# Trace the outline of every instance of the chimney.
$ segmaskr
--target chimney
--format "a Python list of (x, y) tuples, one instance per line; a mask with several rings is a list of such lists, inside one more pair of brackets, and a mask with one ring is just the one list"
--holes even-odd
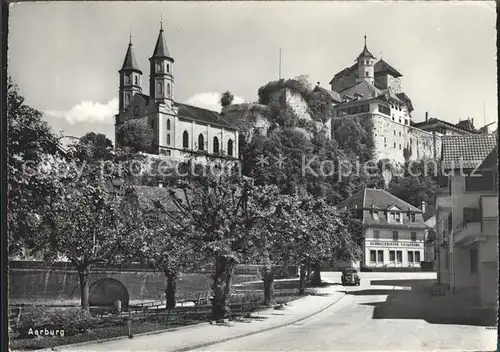
[(421, 209), (424, 215), (426, 212), (426, 203), (427, 202), (423, 201), (421, 203)]
[(319, 88), (320, 86), (320, 82), (318, 80), (317, 85)]
[(426, 110), (425, 117), (425, 122), (428, 122), (428, 113)]

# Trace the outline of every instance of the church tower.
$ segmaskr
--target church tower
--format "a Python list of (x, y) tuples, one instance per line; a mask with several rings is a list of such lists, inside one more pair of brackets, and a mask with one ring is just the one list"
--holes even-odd
[(174, 87), (173, 66), (174, 60), (171, 56), (164, 38), (162, 24), (160, 30), (153, 54), (150, 59), (150, 98), (156, 103), (168, 104), (171, 105), (174, 99)]
[(119, 113), (124, 112), (126, 108), (135, 94), (142, 92), (141, 84), (141, 80), (142, 72), (138, 67), (137, 63), (133, 49), (131, 39), (131, 35), (130, 37), (129, 44), (122, 67), (118, 72), (120, 76), (119, 95)]
[(357, 81), (359, 82), (366, 81), (373, 85), (374, 83), (374, 70), (375, 58), (367, 48), (366, 39), (366, 34), (364, 37), (365, 42), (363, 50), (357, 59), (358, 65), (358, 77)]

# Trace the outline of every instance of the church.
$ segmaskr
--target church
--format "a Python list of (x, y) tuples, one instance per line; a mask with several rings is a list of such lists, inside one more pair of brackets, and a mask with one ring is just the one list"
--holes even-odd
[(117, 131), (122, 124), (131, 119), (141, 119), (153, 128), (154, 138), (153, 142), (154, 154), (163, 155), (181, 159), (202, 156), (224, 157), (229, 159), (238, 158), (238, 128), (226, 120), (217, 112), (180, 103), (175, 100), (174, 59), (169, 51), (161, 24), (158, 37), (150, 60), (149, 94), (144, 94), (142, 90), (143, 73), (139, 67), (135, 57), (131, 37), (122, 67), (119, 71), (119, 110), (115, 118), (115, 144), (117, 148), (121, 148), (118, 142)]

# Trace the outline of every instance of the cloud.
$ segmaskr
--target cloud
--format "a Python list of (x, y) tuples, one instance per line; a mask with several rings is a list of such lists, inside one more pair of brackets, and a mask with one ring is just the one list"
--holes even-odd
[[(215, 92), (204, 92), (202, 93), (198, 93), (186, 100), (186, 104), (187, 104), (219, 112), (221, 111), (221, 105), (220, 103), (221, 93)], [(242, 97), (235, 96), (233, 100), (232, 104), (238, 104), (246, 102)]]
[(85, 122), (92, 123), (113, 123), (113, 117), (118, 111), (118, 99), (116, 97), (104, 104), (99, 102), (83, 101), (66, 111), (60, 110), (50, 110), (44, 111), (44, 113), (51, 116), (65, 119), (68, 123), (72, 124)]

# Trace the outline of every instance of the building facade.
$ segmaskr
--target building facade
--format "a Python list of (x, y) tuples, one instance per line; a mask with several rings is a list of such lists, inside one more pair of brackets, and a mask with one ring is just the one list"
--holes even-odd
[(416, 208), (384, 190), (365, 188), (339, 204), (338, 207), (350, 209), (355, 217), (362, 219), (364, 231), (362, 267), (373, 268), (417, 268), (424, 259), (424, 246), (426, 226), (423, 219), (423, 213), (425, 213), (425, 204), (421, 204), (423, 209)]
[(476, 133), (465, 126), (459, 126), (444, 122), (437, 127), (439, 120), (435, 119), (429, 120), (426, 112), (426, 121), (417, 124), (412, 120), (413, 104), (408, 95), (404, 92), (401, 79), (403, 75), (383, 59), (378, 59), (368, 50), (365, 37), (365, 46), (353, 65), (335, 74), (330, 83), (332, 97), (336, 97), (334, 108), (335, 119), (353, 118), (360, 119), (371, 119), (373, 123), (373, 130), (375, 146), (374, 154), (376, 159), (389, 159), (402, 164), (406, 160), (415, 160), (425, 158), (439, 159), (441, 152), (441, 137), (450, 133), (465, 134)]
[(119, 71), (119, 111), (115, 118), (115, 144), (118, 148), (122, 147), (119, 142), (117, 134), (121, 125), (131, 119), (139, 119), (151, 126), (154, 135), (153, 146), (153, 153), (174, 157), (184, 158), (200, 155), (225, 156), (231, 158), (238, 158), (238, 128), (227, 121), (217, 112), (180, 103), (175, 101), (174, 59), (169, 51), (161, 27), (153, 53), (150, 59), (149, 94), (144, 94), (142, 90), (143, 73), (139, 68), (134, 54), (132, 42), (130, 41), (122, 67)]
[(497, 253), (498, 243), (498, 222), (497, 139), (494, 135), (475, 135), (473, 136), (452, 136), (443, 138), (443, 169), (450, 174), (447, 187), (443, 188), (437, 198), (438, 214), (436, 229), (438, 237), (438, 255), (436, 259), (438, 264), (438, 279), (449, 286), (452, 293), (457, 293), (467, 290), (473, 291), (481, 305), (493, 306), (497, 303), (498, 257)]

